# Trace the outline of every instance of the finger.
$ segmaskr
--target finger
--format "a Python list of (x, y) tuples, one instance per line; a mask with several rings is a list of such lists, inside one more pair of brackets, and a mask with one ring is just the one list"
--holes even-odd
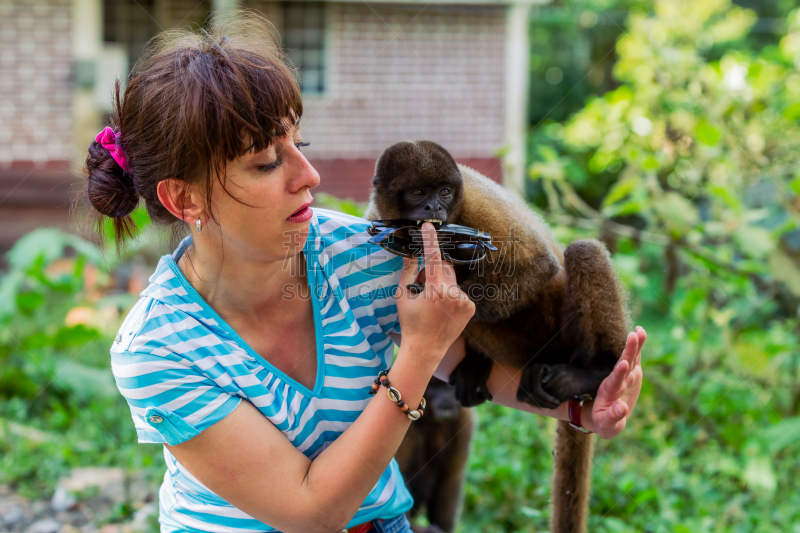
[(429, 283), (438, 286), (442, 280), (442, 275), (441, 271), (442, 265), (441, 255), (438, 242), (436, 231), (433, 225), (426, 221), (422, 226), (422, 233), (424, 249), (426, 275)]
[(600, 390), (598, 392), (598, 397), (602, 396), (606, 397), (606, 401), (609, 401), (609, 396), (611, 401), (616, 400), (624, 390), (625, 379), (630, 365), (627, 360), (621, 358), (612, 372), (601, 384)]
[(400, 280), (396, 292), (396, 296), (402, 293), (399, 291), (405, 290), (406, 285), (410, 284), (415, 282), (419, 273), (419, 263), (417, 258), (409, 258), (403, 257), (403, 267), (401, 271)]
[(449, 281), (455, 281), (455, 272), (454, 268), (452, 264), (446, 261), (442, 261), (441, 266), (443, 279)]
[(639, 342), (639, 347), (636, 360), (635, 362), (637, 365), (641, 365), (641, 355), (642, 349), (647, 338), (647, 334), (643, 327), (637, 325), (636, 331), (638, 336)]
[(628, 412), (628, 406), (626, 402), (619, 400), (612, 405), (609, 409), (611, 415), (612, 415), (615, 422), (623, 419), (627, 416)]
[(638, 349), (638, 335), (632, 331), (628, 336), (626, 340), (626, 344), (622, 354), (620, 358), (620, 361), (624, 360), (628, 362), (628, 369), (634, 368), (634, 362), (637, 355)]

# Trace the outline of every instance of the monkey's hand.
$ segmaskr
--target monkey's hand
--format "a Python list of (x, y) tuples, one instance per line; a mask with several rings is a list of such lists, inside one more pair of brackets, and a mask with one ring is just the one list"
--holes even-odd
[(628, 335), (627, 341), (621, 357), (611, 374), (602, 382), (598, 390), (597, 396), (593, 402), (585, 404), (582, 411), (582, 424), (588, 429), (598, 434), (601, 438), (608, 439), (615, 437), (624, 429), (638, 399), (641, 389), (643, 377), (643, 372), (641, 366), (641, 351), (646, 339), (646, 331), (638, 325), (636, 331)]

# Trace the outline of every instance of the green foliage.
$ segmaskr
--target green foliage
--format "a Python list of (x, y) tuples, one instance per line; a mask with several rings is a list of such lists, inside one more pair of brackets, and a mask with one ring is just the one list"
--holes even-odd
[(314, 193), (315, 204), (320, 207), (323, 208), (341, 212), (358, 217), (362, 217), (366, 209), (366, 204), (349, 199), (340, 199), (329, 194), (320, 192)]
[[(793, 482), (800, 472), (797, 458), (800, 435), (800, 355), (798, 348), (798, 306), (800, 302), (800, 232), (798, 228), (800, 151), (800, 11), (790, 14), (780, 43), (754, 52), (743, 46), (756, 16), (726, 0), (655, 2), (652, 11), (630, 13), (626, 33), (619, 38), (614, 74), (620, 86), (594, 99), (566, 120), (538, 128), (531, 143), (533, 194), (562, 241), (599, 236), (614, 252), (615, 265), (630, 290), (633, 316), (650, 334), (643, 356), (645, 381), (641, 399), (625, 433), (610, 441), (597, 441), (589, 530), (601, 532), (665, 531), (708, 532), (800, 531), (800, 498)], [(539, 462), (553, 444), (548, 433), (544, 439), (538, 421), (487, 407), (471, 462), (473, 469), (462, 530), (546, 531), (550, 462)], [(513, 472), (512, 478), (474, 475), (494, 468)], [(511, 447), (529, 444), (538, 456)]]
[(114, 280), (107, 267), (120, 258), (105, 258), (96, 246), (73, 235), (51, 228), (43, 228), (34, 231), (19, 240), (6, 256), (9, 269), (0, 279), (0, 445), (0, 484), (8, 484), (30, 497), (48, 496), (56, 480), (74, 466), (112, 466), (143, 470), (151, 475), (154, 483), (164, 474), (158, 447), (137, 446), (127, 404), (117, 391), (109, 367), (108, 351), (121, 319), (135, 300), (135, 295), (114, 289)]

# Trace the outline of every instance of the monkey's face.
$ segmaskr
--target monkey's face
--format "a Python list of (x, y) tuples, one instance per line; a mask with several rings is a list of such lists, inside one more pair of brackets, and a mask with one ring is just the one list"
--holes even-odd
[(462, 192), (462, 177), (452, 156), (441, 146), (430, 141), (404, 141), (393, 145), (386, 149), (377, 161), (373, 183), (376, 192), (375, 199), (381, 218), (388, 219), (437, 220), (443, 223), (453, 222), (460, 211)]
[(399, 195), (399, 205), (402, 218), (417, 220), (438, 221), (445, 224), (452, 212), (454, 201), (459, 192), (453, 183), (443, 183), (423, 184), (403, 189)]

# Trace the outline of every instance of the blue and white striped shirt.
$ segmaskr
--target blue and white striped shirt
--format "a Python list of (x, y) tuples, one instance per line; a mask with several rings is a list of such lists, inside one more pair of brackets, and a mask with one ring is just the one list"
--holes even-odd
[[(192, 239), (185, 238), (173, 254), (162, 257), (147, 287), (126, 318), (111, 349), (112, 368), (118, 388), (128, 402), (140, 442), (177, 444), (186, 441), (231, 413), (243, 398), (251, 402), (305, 455), (313, 459), (347, 429), (369, 403), (372, 380), (391, 363), (394, 345), (386, 333), (400, 331), (394, 295), (403, 259), (367, 242), (367, 220), (315, 207), (304, 249), (314, 316), (317, 352), (317, 377), (312, 391), (285, 375), (249, 347), (189, 284), (176, 263)], [(227, 503), (192, 476), (164, 447), (167, 469), (160, 492), (161, 520), (164, 530), (172, 529), (231, 532), (275, 530)], [(391, 518), (410, 509), (412, 501), (396, 462), (392, 461), (347, 527), (377, 518)]]

